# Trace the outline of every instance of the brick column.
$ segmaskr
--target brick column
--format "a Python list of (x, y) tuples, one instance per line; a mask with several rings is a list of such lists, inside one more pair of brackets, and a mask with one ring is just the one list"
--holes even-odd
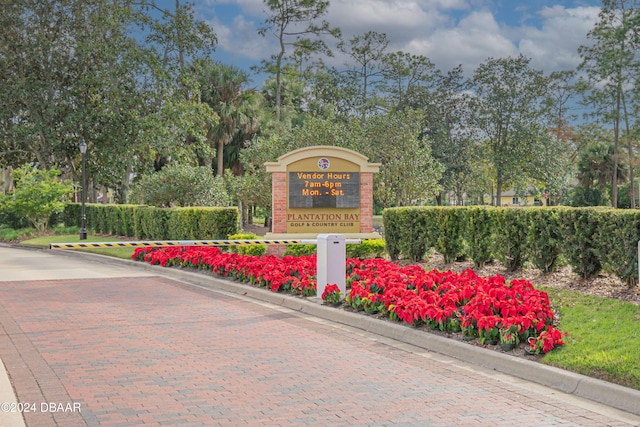
[(373, 173), (369, 172), (364, 172), (359, 175), (361, 180), (360, 185), (360, 233), (371, 233), (373, 230)]
[(287, 233), (286, 224), (287, 190), (286, 185), (286, 172), (272, 172), (272, 233)]

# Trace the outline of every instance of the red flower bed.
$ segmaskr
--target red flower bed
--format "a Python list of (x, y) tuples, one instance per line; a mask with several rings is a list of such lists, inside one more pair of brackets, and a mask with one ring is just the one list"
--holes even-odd
[[(424, 270), (418, 266), (401, 266), (383, 259), (348, 259), (347, 264), (347, 291), (345, 301), (355, 309), (381, 313), (389, 317), (415, 326), (426, 325), (442, 331), (461, 332), (470, 337), (478, 337), (482, 343), (496, 340), (502, 335), (515, 337), (516, 342), (529, 341), (533, 351), (546, 353), (558, 345), (564, 344), (561, 332), (552, 326), (554, 316), (547, 294), (534, 288), (530, 282), (522, 279), (507, 281), (502, 276), (480, 277), (470, 269), (459, 273)], [(193, 247), (137, 248), (131, 258), (165, 266), (177, 266), (206, 269), (224, 277), (229, 277), (277, 292), (289, 292), (304, 296), (316, 296), (316, 255), (296, 257), (254, 256), (223, 253), (218, 247)]]

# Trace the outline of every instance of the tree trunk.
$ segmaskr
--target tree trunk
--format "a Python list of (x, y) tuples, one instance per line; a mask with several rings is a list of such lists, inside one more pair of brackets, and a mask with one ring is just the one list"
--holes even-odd
[(239, 221), (239, 227), (241, 231), (244, 227), (244, 226), (246, 223), (244, 220), (244, 205), (242, 201), (243, 200), (238, 200)]
[(220, 177), (224, 176), (224, 140), (221, 138), (218, 139), (217, 148), (217, 171), (216, 175)]
[(11, 191), (12, 191), (13, 187), (13, 181), (11, 171), (12, 173), (12, 168), (13, 167), (9, 166), (7, 168), (3, 170), (3, 183), (4, 181), (3, 189), (3, 193), (6, 194)]
[(618, 176), (617, 172), (619, 163), (619, 125), (620, 121), (619, 117), (620, 113), (620, 93), (618, 92), (616, 104), (616, 110), (617, 114), (614, 120), (614, 163), (613, 167), (612, 188), (612, 207), (617, 208), (618, 204)]
[(96, 203), (97, 199), (97, 193), (98, 195), (97, 189), (93, 181), (91, 181), (90, 177), (87, 177), (89, 193), (89, 198), (88, 202), (91, 203)]
[(132, 171), (132, 164), (128, 163), (125, 169), (125, 173), (121, 181), (120, 187), (117, 192), (116, 202), (127, 203), (127, 200), (130, 187), (130, 179)]
[(625, 135), (627, 143), (628, 156), (629, 162), (629, 169), (630, 191), (630, 208), (635, 210), (636, 206), (635, 199), (634, 175), (634, 169), (635, 163), (632, 144), (631, 132), (629, 122), (629, 117), (627, 109), (626, 100), (623, 92), (622, 97), (622, 108), (624, 116), (625, 128)]
[[(634, 161), (633, 150), (630, 136), (631, 135), (627, 134), (627, 147), (629, 154), (629, 169), (630, 191), (630, 208), (635, 210), (636, 206), (635, 200), (634, 177)], [(628, 128), (626, 132), (629, 132)]]
[(281, 83), (282, 71), (282, 59), (285, 53), (284, 36), (284, 29), (281, 26), (279, 36), (280, 51), (277, 57), (276, 64), (276, 121), (280, 122), (281, 114), (281, 108), (282, 102), (281, 98), (282, 96), (281, 91), (282, 81)]
[[(184, 68), (185, 63), (184, 56), (184, 47), (182, 42), (181, 33), (179, 29), (176, 32), (178, 48), (179, 50), (179, 61), (181, 68)], [(175, 4), (176, 18), (178, 15), (180, 7), (179, 0), (176, 0)], [(187, 91), (187, 101), (188, 99), (188, 93)]]

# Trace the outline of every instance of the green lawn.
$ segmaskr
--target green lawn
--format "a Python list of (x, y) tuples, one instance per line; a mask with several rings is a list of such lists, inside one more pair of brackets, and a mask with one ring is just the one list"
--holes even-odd
[(589, 376), (613, 382), (640, 390), (640, 306), (618, 300), (583, 294), (577, 291), (548, 288), (543, 288), (548, 294), (553, 305), (558, 309), (560, 317), (559, 328), (570, 335), (565, 340), (567, 345), (561, 346), (548, 354), (542, 359), (544, 363)]
[[(543, 288), (549, 295), (551, 302), (560, 315), (559, 328), (570, 335), (565, 338), (566, 344), (555, 349), (541, 359), (543, 363), (640, 390), (640, 307), (635, 305), (617, 300), (587, 295), (575, 291), (552, 288)], [(79, 243), (79, 234), (46, 236), (23, 241), (22, 244), (34, 245), (48, 247), (50, 243)], [(135, 248), (90, 248), (82, 251), (129, 259)], [(84, 242), (119, 241), (115, 238), (89, 236)]]
[[(88, 235), (86, 240), (79, 240), (79, 234), (75, 234), (73, 235), (60, 235), (44, 236), (22, 241), (21, 244), (35, 246), (49, 247), (49, 243), (64, 243), (95, 242), (113, 242), (122, 241), (122, 239)], [(115, 247), (113, 248), (101, 248), (71, 249), (73, 250), (111, 256), (124, 259), (130, 259), (135, 249), (132, 247)], [(55, 250), (71, 250), (69, 249), (52, 249)]]

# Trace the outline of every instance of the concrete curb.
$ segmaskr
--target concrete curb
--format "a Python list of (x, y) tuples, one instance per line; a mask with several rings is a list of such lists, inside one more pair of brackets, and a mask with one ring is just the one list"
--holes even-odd
[(555, 389), (565, 393), (581, 397), (636, 415), (640, 415), (640, 391), (532, 361), (500, 353), (414, 329), (409, 326), (378, 319), (367, 316), (322, 305), (318, 302), (284, 294), (275, 293), (245, 284), (186, 270), (156, 266), (140, 262), (81, 252), (71, 252), (63, 250), (57, 250), (52, 253), (66, 256), (81, 257), (94, 262), (124, 265), (150, 271), (156, 275), (169, 277), (214, 290), (221, 290), (280, 306), (326, 320), (346, 325), (443, 355)]
[(25, 427), (25, 423), (14, 393), (13, 387), (9, 379), (4, 363), (0, 359), (0, 403), (4, 406), (0, 411), (2, 419), (1, 425), (5, 427)]

